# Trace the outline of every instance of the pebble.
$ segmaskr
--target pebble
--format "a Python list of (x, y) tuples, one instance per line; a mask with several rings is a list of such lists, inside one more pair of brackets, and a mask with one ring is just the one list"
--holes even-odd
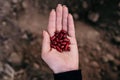
[(17, 15), (16, 12), (11, 13), (14, 15), (12, 16), (16, 16)]
[(13, 3), (18, 3), (19, 0), (12, 0)]
[(95, 61), (92, 61), (91, 64), (93, 67), (98, 68), (101, 66)]
[(120, 1), (118, 4), (118, 7), (120, 7)]
[(27, 34), (23, 34), (22, 37), (22, 39), (28, 39), (28, 38)]
[(89, 59), (88, 58), (84, 58), (85, 63), (89, 63)]
[(107, 54), (106, 57), (108, 60), (114, 61), (114, 57), (110, 54)]
[(22, 59), (23, 58), (22, 55), (19, 54), (15, 52), (11, 53), (11, 54), (8, 59), (9, 62), (18, 66), (21, 65)]
[(29, 6), (27, 1), (23, 1), (22, 4), (23, 8), (27, 9), (28, 7)]
[(88, 8), (88, 5), (86, 1), (83, 1), (82, 6), (85, 10), (86, 9)]
[(116, 59), (110, 54), (108, 54), (102, 57), (102, 58), (104, 62), (113, 61)]
[(39, 69), (40, 67), (37, 63), (33, 63), (34, 68)]
[(6, 26), (7, 24), (6, 20), (5, 22), (4, 20), (2, 23), (3, 26)]
[(114, 36), (114, 41), (118, 43), (120, 43), (120, 36), (116, 36), (115, 38)]
[(102, 59), (104, 62), (108, 62), (108, 59), (104, 56), (103, 55)]
[(0, 62), (0, 80), (14, 80), (15, 71), (14, 70), (10, 65)]
[(100, 16), (99, 13), (90, 13), (88, 16), (89, 20), (91, 20), (93, 22), (97, 22)]
[(101, 47), (98, 45), (96, 45), (96, 49), (99, 51), (101, 51)]
[(79, 19), (79, 15), (76, 13), (74, 13), (73, 16), (76, 20)]

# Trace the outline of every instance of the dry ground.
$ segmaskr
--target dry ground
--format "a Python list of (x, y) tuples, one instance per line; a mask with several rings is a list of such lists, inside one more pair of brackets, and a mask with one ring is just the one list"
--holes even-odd
[[(39, 8), (33, 7), (32, 2), (33, 1), (23, 0), (23, 2), (15, 2), (20, 0), (13, 0), (13, 4), (11, 6), (10, 0), (6, 0), (4, 1), (0, 0), (1, 5), (0, 5), (2, 10), (0, 13), (0, 80), (53, 80), (52, 72), (48, 67), (42, 60), (40, 55), (41, 53), (42, 33), (43, 29), (46, 29), (47, 27), (49, 11), (47, 8), (43, 10)], [(111, 36), (114, 37), (113, 42), (110, 42), (109, 38), (106, 36), (106, 32), (108, 36), (110, 34), (105, 30), (103, 30), (95, 28), (95, 27), (85, 23), (86, 22), (75, 21), (76, 36), (78, 44), (79, 51), (80, 57), (80, 67), (82, 70), (83, 76), (83, 80), (120, 80), (120, 46), (119, 48), (120, 41), (120, 37), (118, 36)], [(4, 73), (6, 74), (1, 74)]]

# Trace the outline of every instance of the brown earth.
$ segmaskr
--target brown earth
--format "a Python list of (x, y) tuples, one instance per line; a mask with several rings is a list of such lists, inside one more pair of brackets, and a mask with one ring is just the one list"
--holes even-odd
[[(42, 35), (42, 31), (47, 28), (49, 10), (48, 6), (44, 5), (44, 8), (40, 8), (37, 2), (36, 5), (33, 5), (34, 1), (28, 0), (3, 0), (5, 1), (0, 0), (0, 52), (0, 80), (53, 80), (52, 72), (49, 68), (43, 61), (40, 56), (41, 52)], [(75, 22), (76, 36), (78, 44), (79, 51), (80, 57), (80, 68), (82, 69), (83, 79), (84, 80), (120, 80), (120, 36), (110, 35), (113, 33), (110, 29), (111, 32), (108, 33), (107, 30), (103, 30), (101, 26), (101, 28), (97, 28), (99, 25), (96, 26), (90, 25), (82, 21), (80, 21), (76, 20)], [(118, 28), (114, 30), (117, 32), (119, 28)], [(103, 26), (106, 24), (100, 24)], [(36, 2), (38, 1), (40, 0), (36, 0)], [(4, 73), (6, 74), (1, 74)]]

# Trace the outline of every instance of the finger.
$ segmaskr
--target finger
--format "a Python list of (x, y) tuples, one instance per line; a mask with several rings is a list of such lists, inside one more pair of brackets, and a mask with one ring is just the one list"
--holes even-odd
[(63, 30), (67, 31), (67, 22), (68, 18), (67, 20), (68, 16), (68, 8), (65, 6), (63, 6)]
[(60, 31), (62, 28), (62, 8), (61, 4), (58, 4), (56, 11), (57, 17), (56, 16), (57, 23), (56, 21), (57, 31)]
[(48, 25), (48, 31), (51, 37), (52, 35), (53, 37), (55, 30), (56, 18), (56, 14), (54, 8), (50, 13)]
[(49, 32), (43, 31), (43, 36), (42, 49), (42, 53), (45, 53), (49, 51), (50, 49), (50, 37), (48, 33)]
[(70, 37), (75, 37), (75, 31), (73, 18), (71, 14), (69, 14), (68, 17), (68, 32)]

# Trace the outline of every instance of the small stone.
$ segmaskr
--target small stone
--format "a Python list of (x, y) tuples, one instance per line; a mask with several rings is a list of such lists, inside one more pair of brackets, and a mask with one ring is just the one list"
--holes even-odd
[(23, 34), (22, 39), (28, 39), (28, 38), (27, 34)]
[(89, 20), (91, 20), (93, 22), (97, 22), (100, 16), (99, 13), (90, 13), (88, 16)]
[(23, 8), (25, 8), (25, 9), (29, 7), (27, 6), (29, 6), (27, 1), (23, 1), (22, 4)]
[(18, 65), (18, 66), (21, 65), (22, 59), (22, 55), (20, 55), (15, 52), (14, 52), (12, 53), (11, 53), (10, 57), (8, 59), (9, 62), (13, 64)]
[(4, 70), (5, 68), (4, 72), (6, 72), (13, 80), (15, 72), (14, 70), (10, 65), (6, 64), (3, 66), (5, 66)]
[(96, 49), (99, 51), (101, 51), (101, 47), (98, 45), (97, 44)]
[(84, 9), (87, 9), (88, 7), (87, 1), (83, 1), (82, 6)]
[(113, 61), (116, 59), (110, 54), (108, 54), (102, 57), (102, 58), (104, 62)]
[(12, 0), (13, 3), (18, 3), (19, 0)]
[(120, 43), (120, 36), (117, 36), (113, 38), (115, 42)]
[(98, 68), (100, 67), (98, 63), (96, 61), (92, 61), (91, 64), (93, 67)]
[(76, 20), (79, 19), (79, 15), (76, 13), (74, 13), (73, 16)]
[(88, 58), (84, 58), (85, 63), (89, 63), (89, 59)]
[(107, 54), (106, 57), (108, 60), (113, 61), (114, 61), (114, 57), (110, 54)]
[(102, 59), (104, 62), (108, 62), (108, 57), (107, 59), (104, 55), (102, 58)]
[(5, 22), (4, 20), (2, 23), (3, 26), (6, 26), (7, 24), (6, 20)]
[(118, 71), (118, 70), (117, 66), (114, 66), (113, 69), (114, 71)]
[(118, 7), (120, 7), (120, 1), (118, 4)]
[(33, 66), (37, 69), (41, 68), (40, 67), (37, 63), (34, 63)]
[(14, 70), (10, 65), (0, 62), (0, 80), (14, 80), (15, 71)]
[(13, 12), (13, 16), (16, 16), (17, 15), (16, 12)]

